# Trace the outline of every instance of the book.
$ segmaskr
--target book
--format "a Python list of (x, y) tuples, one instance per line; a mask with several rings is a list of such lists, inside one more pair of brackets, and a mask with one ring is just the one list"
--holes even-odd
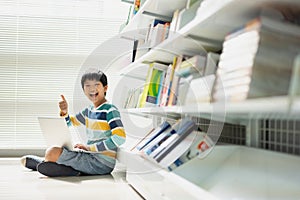
[(216, 74), (218, 63), (220, 58), (220, 54), (212, 52), (208, 52), (207, 54), (205, 67), (203, 76), (214, 75)]
[(243, 27), (238, 29), (226, 36), (223, 44), (223, 48), (218, 65), (216, 76), (216, 81), (213, 90), (213, 100), (239, 101), (247, 99), (274, 96), (280, 96), (288, 94), (293, 67), (294, 58), (299, 53), (300, 45), (300, 27), (293, 24), (265, 17), (259, 17), (250, 21)]
[(148, 31), (146, 36), (146, 40), (149, 46), (149, 48), (152, 48), (156, 46), (166, 39), (168, 36), (170, 26), (170, 22), (156, 19), (154, 19), (150, 25), (149, 23)]
[(168, 128), (163, 132), (155, 138), (142, 149), (142, 150), (140, 151), (146, 155), (150, 155), (154, 150), (155, 152), (155, 149), (159, 147), (161, 144), (162, 143), (173, 134), (177, 132), (172, 128), (174, 127), (170, 127)]
[[(163, 28), (165, 23), (169, 23), (170, 22), (166, 21), (159, 19), (158, 19), (155, 18), (149, 21), (148, 21), (145, 39), (145, 42), (149, 48), (154, 47), (150, 45), (154, 45), (155, 41), (151, 41), (153, 40), (153, 38), (158, 40), (158, 41), (162, 38)], [(155, 31), (159, 28), (160, 28), (161, 34), (159, 34)]]
[(181, 106), (185, 104), (185, 99), (186, 101), (188, 91), (190, 87), (190, 84), (193, 79), (197, 77), (198, 76), (191, 75), (183, 79), (180, 79), (179, 85), (178, 88), (179, 93), (178, 91), (177, 101), (176, 105), (179, 106)]
[(139, 10), (141, 5), (140, 2), (141, 4), (140, 0), (134, 0), (133, 14), (134, 16)]
[(167, 70), (165, 80), (163, 85), (163, 89), (161, 97), (160, 106), (166, 106), (168, 102), (169, 97), (171, 89), (173, 77), (174, 76), (175, 68), (177, 59), (176, 55), (173, 59), (173, 63), (169, 65)]
[(141, 150), (152, 141), (159, 135), (166, 130), (171, 127), (171, 124), (169, 122), (165, 121), (162, 123), (157, 127), (151, 131), (148, 137), (143, 139), (140, 144), (136, 147), (139, 151)]
[(206, 55), (196, 55), (192, 57), (187, 59), (181, 63), (181, 64), (176, 72), (177, 75), (183, 77), (187, 77), (195, 73), (199, 74), (199, 75), (203, 76), (204, 72), (204, 70), (206, 63)]
[(146, 77), (146, 79), (143, 91), (140, 98), (138, 107), (143, 108), (141, 107), (150, 106), (156, 105), (157, 98), (160, 85), (161, 82), (160, 82), (162, 78), (163, 78), (167, 68), (167, 65), (155, 62), (148, 64), (148, 69)]
[(206, 152), (214, 146), (214, 144), (213, 142), (207, 134), (202, 132), (198, 132), (196, 136), (193, 138), (193, 142), (192, 142), (187, 150), (177, 159), (171, 164), (167, 167), (169, 171), (173, 171), (180, 166), (184, 164), (197, 157), (198, 157), (202, 156), (204, 152)]
[(178, 92), (178, 88), (180, 80), (180, 78), (177, 74), (176, 76), (176, 72), (181, 64), (183, 60), (183, 56), (177, 56), (176, 61), (175, 67), (174, 70), (173, 79), (172, 77), (172, 82), (170, 90), (169, 95), (167, 106), (169, 106), (176, 105), (177, 101)]
[(138, 103), (139, 96), (141, 93), (140, 88), (132, 88), (134, 89), (129, 89), (128, 91), (126, 100), (124, 104), (124, 108), (136, 108), (136, 107)]
[(147, 94), (145, 106), (151, 106), (158, 105), (160, 93), (162, 89), (163, 85), (163, 80), (164, 82), (166, 72), (168, 65), (161, 64), (155, 63), (153, 63), (149, 65), (153, 65), (152, 68), (152, 73), (149, 84), (148, 92)]
[(176, 9), (173, 13), (172, 19), (170, 24), (169, 31), (169, 36), (167, 37), (171, 37), (170, 38), (174, 36), (177, 30), (178, 22), (179, 13), (179, 9)]
[(147, 155), (151, 154), (155, 149), (159, 147), (161, 143), (162, 143), (167, 139), (173, 134), (175, 134), (177, 130), (178, 130), (181, 123), (181, 120), (177, 120), (172, 126), (168, 128), (160, 134), (144, 147), (144, 149), (142, 149), (142, 152)]
[(196, 123), (190, 119), (185, 118), (183, 119), (182, 119), (178, 125), (178, 128), (176, 132), (168, 138), (154, 151), (149, 155), (152, 157), (158, 162), (159, 162), (170, 152), (185, 138), (193, 131), (196, 129)]
[(145, 82), (143, 91), (140, 95), (139, 100), (138, 107), (144, 107), (146, 100), (149, 87), (149, 83), (151, 78), (153, 67), (153, 65), (149, 65), (147, 73)]
[(184, 101), (184, 105), (195, 105), (198, 103), (210, 103), (212, 100), (212, 94), (215, 81), (215, 75), (213, 74), (210, 75), (193, 79), (191, 81), (189, 85), (189, 87), (187, 91), (186, 97)]

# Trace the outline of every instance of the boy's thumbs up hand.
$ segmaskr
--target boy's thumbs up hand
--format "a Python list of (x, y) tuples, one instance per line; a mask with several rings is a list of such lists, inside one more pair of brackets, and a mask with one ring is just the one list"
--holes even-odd
[(65, 97), (63, 96), (65, 95), (61, 95), (62, 100), (65, 101), (66, 101)]
[(66, 115), (68, 112), (68, 105), (66, 100), (64, 96), (65, 95), (61, 95), (62, 101), (59, 102), (59, 107), (61, 111), (61, 115)]

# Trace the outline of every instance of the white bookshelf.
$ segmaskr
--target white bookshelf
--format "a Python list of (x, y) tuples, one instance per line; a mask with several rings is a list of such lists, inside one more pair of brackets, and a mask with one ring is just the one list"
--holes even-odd
[(240, 146), (229, 145), (227, 146), (216, 146), (206, 158), (195, 158), (174, 171), (170, 172), (161, 168), (157, 165), (144, 159), (139, 155), (132, 153), (127, 153), (127, 180), (147, 199), (274, 199), (278, 198), (297, 199), (300, 194), (298, 189), (300, 177), (300, 173), (294, 174), (298, 169), (300, 157), (258, 149)]
[[(130, 145), (120, 150), (119, 160), (127, 166), (127, 180), (145, 199), (267, 199), (280, 198), (297, 199), (300, 195), (298, 188), (300, 178), (297, 172), (300, 161), (300, 157), (261, 149), (243, 146), (216, 146), (207, 157), (194, 159), (171, 172), (129, 150), (137, 144), (142, 136), (139, 130), (130, 130), (130, 135), (139, 134), (136, 140), (132, 139)], [(217, 0), (212, 1), (206, 0), (196, 17), (181, 29), (173, 37), (166, 40), (135, 61), (124, 68), (118, 68), (122, 76), (131, 77), (139, 81), (145, 77), (147, 72), (147, 63), (156, 61), (171, 63), (175, 55), (193, 55), (198, 54), (205, 50), (217, 51), (221, 50), (223, 40), (228, 33), (238, 28), (259, 14), (261, 9), (270, 5), (296, 7), (300, 8), (300, 1), (296, 0), (255, 0), (251, 1), (239, 0)], [(286, 96), (270, 97), (251, 99), (239, 102), (207, 103), (197, 102), (187, 105), (166, 107), (134, 108), (121, 110), (122, 114), (136, 116), (149, 119), (157, 117), (170, 118), (176, 118), (183, 116), (201, 117), (229, 122), (237, 122), (244, 121), (244, 125), (248, 124), (248, 119), (259, 118), (267, 119), (271, 116), (277, 116), (281, 119), (287, 119), (300, 120), (300, 97), (292, 92)], [(133, 34), (126, 34), (143, 27), (143, 23), (153, 17), (142, 13), (154, 13), (171, 17), (174, 10), (185, 7), (186, 0), (171, 1), (167, 0), (147, 0), (125, 28), (122, 33), (129, 37), (135, 38), (140, 37)], [(257, 128), (247, 127), (247, 138), (258, 138)], [(297, 88), (299, 84), (299, 74), (292, 79), (292, 84)], [(296, 141), (296, 132), (294, 127), (293, 137)], [(294, 145), (298, 144), (295, 140)]]
[[(124, 33), (134, 31), (138, 29), (140, 29), (147, 28), (147, 24), (145, 22), (149, 21), (149, 19), (153, 19), (154, 17), (155, 14), (159, 16), (159, 15), (164, 16), (168, 18), (172, 18), (173, 13), (176, 9), (185, 7), (186, 1), (187, 0), (180, 0), (172, 1), (172, 3), (171, 4), (169, 0), (146, 0), (144, 4), (140, 7), (139, 11), (134, 15), (132, 17), (127, 25), (122, 31)], [(150, 15), (146, 13), (153, 13), (154, 15)]]
[(291, 105), (289, 97), (283, 96), (285, 97), (273, 97), (247, 100), (240, 102), (228, 102), (224, 105), (220, 104), (216, 106), (216, 103), (201, 103), (184, 106), (157, 107), (147, 108), (140, 108), (120, 109), (123, 114), (142, 116), (147, 118), (151, 118), (154, 116), (165, 118), (177, 119), (184, 116), (199, 117), (210, 120), (222, 121), (228, 123), (239, 124), (244, 125), (248, 125), (249, 119), (256, 118), (268, 118), (272, 117), (279, 118), (286, 118), (296, 120), (300, 120), (300, 98), (295, 99)]

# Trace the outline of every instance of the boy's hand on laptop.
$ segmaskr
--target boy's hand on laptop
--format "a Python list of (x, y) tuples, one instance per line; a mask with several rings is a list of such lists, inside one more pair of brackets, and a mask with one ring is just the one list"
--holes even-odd
[(88, 151), (90, 151), (89, 147), (86, 146), (82, 144), (77, 144), (73, 147), (75, 148), (82, 149)]
[(61, 111), (60, 115), (62, 116), (67, 114), (68, 112), (68, 104), (64, 96), (65, 95), (61, 95), (62, 101), (59, 102), (59, 107)]

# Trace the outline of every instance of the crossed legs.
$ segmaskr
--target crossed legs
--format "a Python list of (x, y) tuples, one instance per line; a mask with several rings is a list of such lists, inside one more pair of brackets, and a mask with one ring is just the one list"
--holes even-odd
[(56, 162), (61, 154), (62, 154), (63, 148), (59, 147), (51, 147), (47, 149), (45, 153), (45, 160), (43, 161), (48, 162)]

